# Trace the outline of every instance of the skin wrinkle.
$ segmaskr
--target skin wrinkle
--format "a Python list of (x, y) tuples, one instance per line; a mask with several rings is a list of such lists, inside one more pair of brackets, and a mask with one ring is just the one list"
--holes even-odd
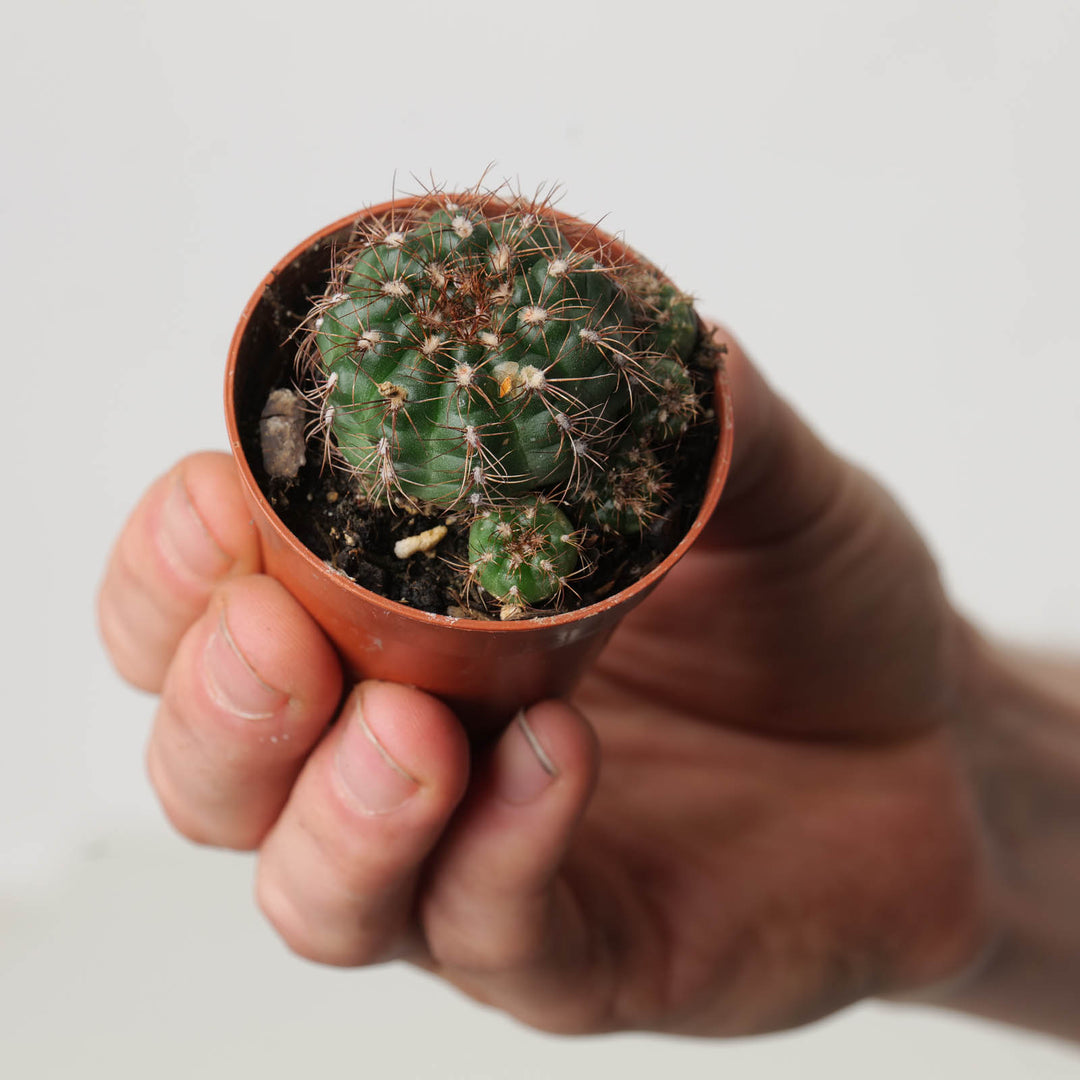
[[(604, 857), (592, 859), (587, 867), (578, 864), (579, 873), (569, 877), (580, 910), (591, 908), (590, 952), (597, 970), (607, 973), (607, 988), (601, 995), (606, 1004), (605, 1030), (634, 1029), (648, 1023), (644, 1018), (668, 1014), (680, 991), (676, 957), (672, 948), (680, 936), (677, 924), (669, 918), (656, 894), (654, 867), (639, 863), (639, 852), (627, 847), (615, 833), (606, 833), (590, 822), (589, 832), (590, 848), (600, 851)], [(658, 978), (645, 990), (633, 976), (634, 968), (649, 965), (642, 958), (646, 951), (660, 967)], [(606, 885), (598, 887), (596, 877), (606, 876)]]
[[(780, 626), (790, 642), (786, 654), (812, 662), (801, 678), (811, 686), (818, 677), (819, 659), (827, 659), (816, 622), (816, 638), (791, 621), (791, 613), (816, 610), (822, 599), (845, 596), (844, 583), (855, 577), (866, 582), (862, 592), (881, 595), (881, 600), (858, 599), (862, 611), (833, 612), (825, 632), (836, 639), (836, 648), (851, 647), (864, 653), (850, 675), (863, 671), (873, 683), (880, 679), (878, 654), (865, 654), (864, 633), (858, 627), (875, 624), (882, 600), (888, 602), (887, 611), (897, 610), (896, 597), (918, 615), (930, 607), (941, 617), (939, 624), (914, 635), (903, 625), (896, 632), (897, 638), (930, 638), (942, 655), (933, 661), (905, 656), (905, 666), (935, 674), (922, 692), (942, 693), (943, 702), (956, 695), (954, 683), (946, 690), (937, 677), (949, 670), (946, 654), (951, 651), (952, 628), (944, 618), (948, 606), (938, 583), (936, 567), (921, 545), (911, 554), (912, 566), (906, 580), (932, 582), (932, 602), (908, 600), (906, 594), (924, 595), (923, 589), (901, 589), (881, 580), (873, 568), (883, 540), (893, 534), (899, 513), (891, 501), (868, 500), (873, 512), (865, 513), (866, 487), (861, 477), (837, 488), (837, 496), (806, 537), (750, 553), (715, 552), (698, 556), (716, 578), (717, 592), (726, 593), (723, 580), (761, 579), (756, 617), (769, 635), (754, 650), (740, 649), (741, 661), (747, 651), (769, 657), (786, 646), (776, 640), (775, 609), (788, 612)], [(764, 669), (757, 673), (744, 667), (733, 674), (747, 686), (757, 681), (761, 708), (757, 728), (790, 729), (802, 736), (797, 713), (791, 717), (790, 687), (785, 684), (771, 685)], [(635, 666), (623, 664), (617, 675), (619, 681), (629, 679), (641, 690), (651, 681), (648, 673), (656, 664), (656, 624), (646, 603), (623, 627), (622, 652), (640, 641), (641, 663)], [(868, 740), (903, 736), (913, 716), (921, 715), (925, 702), (914, 700), (887, 725), (863, 733)], [(705, 687), (694, 670), (676, 684), (674, 701), (685, 709), (696, 709)], [(838, 697), (836, 730), (846, 737), (852, 728), (865, 729), (861, 714), (854, 714)], [(858, 683), (845, 689), (848, 699), (864, 697), (867, 689)], [(611, 653), (602, 654), (596, 670), (608, 674)], [(785, 581), (797, 582), (797, 594), (785, 597)], [(672, 623), (664, 640), (673, 641), (680, 624)], [(898, 674), (893, 677), (898, 686), (908, 686), (913, 680)], [(701, 605), (700, 592), (688, 595), (688, 603)], [(758, 632), (752, 623), (742, 627), (741, 636)], [(681, 648), (669, 658), (677, 666), (681, 661)], [(694, 571), (692, 562), (675, 582)], [(762, 692), (773, 695), (775, 703), (771, 708)], [(679, 620), (696, 618), (683, 610)], [(814, 576), (808, 588), (805, 582), (810, 571)], [(807, 640), (814, 650), (806, 656)], [(722, 712), (716, 719), (729, 720)]]
[[(663, 962), (663, 973), (655, 1000), (649, 1003), (649, 1012), (636, 1015), (636, 1025), (657, 1026), (657, 1018), (664, 1017), (662, 1027), (694, 1033), (707, 998), (715, 1009), (715, 985), (718, 972), (734, 973), (739, 967), (736, 960), (742, 935), (729, 932), (726, 936), (727, 946), (718, 952), (711, 948), (703, 951), (700, 936), (700, 925), (730, 920), (730, 906), (727, 902), (719, 912), (714, 898), (718, 872), (691, 849), (671, 850), (657, 848), (650, 862), (639, 867), (631, 884), (654, 935), (654, 950)], [(681, 910), (679, 917), (673, 918), (671, 914), (677, 908)], [(635, 1019), (628, 1016), (625, 1022), (634, 1025)], [(680, 901), (676, 906), (671, 903), (673, 897)], [(632, 850), (622, 856), (628, 861)]]
[[(162, 549), (160, 519), (164, 503), (175, 480), (167, 476), (160, 479), (135, 510), (112, 551), (98, 598), (101, 628), (114, 660), (123, 673), (142, 688), (160, 692), (168, 653), (173, 651), (183, 633), (204, 608), (215, 581), (193, 581), (190, 574), (178, 567), (175, 558)], [(223, 574), (232, 573), (240, 565), (227, 555), (219, 568)], [(220, 468), (226, 461), (220, 456), (213, 459), (215, 468)], [(221, 553), (221, 545), (211, 536), (214, 549)]]
[(256, 895), (260, 909), (291, 950), (304, 958), (315, 962), (335, 965), (335, 950), (322, 947), (313, 934), (311, 920), (305, 916), (297, 906), (294, 899), (280, 882), (260, 874)]
[[(673, 859), (677, 873), (666, 875), (685, 906), (687, 896), (702, 897), (701, 919), (735, 919), (729, 929), (719, 937), (728, 944), (722, 952), (703, 954), (695, 937), (696, 921), (692, 918), (668, 925), (669, 956), (681, 959), (669, 972), (669, 1001), (682, 1003), (678, 1009), (666, 1008), (664, 1026), (686, 1033), (746, 1034), (791, 1026), (816, 1018), (822, 1011), (820, 992), (806, 993), (801, 984), (806, 974), (821, 978), (823, 987), (831, 987), (836, 998), (835, 1007), (853, 1000), (850, 977), (838, 983), (822, 972), (836, 966), (827, 962), (832, 932), (827, 923), (819, 925), (821, 905), (802, 898), (796, 910), (790, 910), (790, 897), (778, 892), (771, 903), (748, 910), (737, 886), (723, 914), (718, 914), (706, 897), (724, 892), (718, 886), (725, 874), (703, 864), (698, 874), (683, 852)], [(773, 973), (772, 985), (788, 982), (788, 992), (774, 995), (793, 1010), (770, 1015), (755, 1012), (760, 1003), (739, 993), (740, 987), (753, 984), (755, 974), (763, 970)], [(666, 898), (657, 903), (659, 911), (672, 907)], [(784, 928), (796, 927), (800, 933), (790, 936)], [(740, 1007), (749, 1005), (749, 1013), (740, 1015)]]
[[(501, 997), (500, 1006), (518, 1019), (541, 1030), (568, 1035), (615, 1029), (611, 1009), (619, 984), (614, 957), (620, 952), (604, 945), (621, 920), (598, 917), (596, 911), (586, 914), (588, 904), (583, 886), (587, 875), (571, 873), (559, 877), (547, 912), (548, 928), (539, 940), (552, 942), (555, 950), (543, 952), (541, 964), (510, 970), (491, 969), (491, 964), (470, 968), (468, 964), (447, 964), (437, 959), (426, 966), (477, 1000), (489, 1003)], [(529, 985), (540, 967), (551, 989), (536, 996)], [(524, 995), (514, 989), (523, 979), (528, 986)], [(573, 972), (571, 989), (561, 981)], [(604, 889), (594, 890), (596, 897), (604, 896)], [(485, 986), (499, 987), (494, 995)], [(551, 1008), (557, 1009), (558, 1017), (551, 1015)]]
[(484, 916), (483, 911), (510, 907), (517, 913), (526, 908), (544, 912), (538, 924), (529, 929), (528, 953), (539, 960), (546, 942), (559, 942), (553, 930), (558, 921), (556, 907), (551, 894), (552, 886), (561, 889), (564, 881), (553, 872), (520, 889), (516, 882), (508, 889), (497, 879), (485, 880), (482, 887), (473, 881), (454, 876), (442, 884), (437, 893), (428, 895), (420, 909), (420, 919), (425, 928), (425, 937), (432, 955), (443, 968), (476, 975), (483, 971), (497, 973), (508, 955), (497, 947), (492, 951), (496, 959), (480, 961), (476, 952), (477, 923), (481, 923), (481, 937), (490, 935), (492, 922)]
[(132, 624), (132, 620), (126, 616), (126, 610), (114, 600), (114, 594), (110, 592), (102, 597), (98, 607), (101, 633), (114, 663), (124, 676), (140, 688), (154, 692), (160, 690), (162, 672), (156, 664), (152, 670), (143, 670), (138, 659), (145, 648), (148, 635), (144, 628), (141, 634)]
[[(191, 585), (204, 587), (226, 574), (235, 563), (235, 559), (225, 551), (211, 531), (195, 506), (182, 469), (175, 472), (169, 488), (159, 504), (151, 520), (151, 530), (158, 550), (178, 579), (184, 579)], [(177, 544), (165, 519), (171, 496), (178, 497), (180, 511), (186, 514), (206, 540), (220, 564), (220, 569), (208, 576), (191, 566)], [(173, 522), (178, 527), (180, 522)]]
[[(362, 900), (370, 889), (373, 869), (378, 872), (374, 875), (380, 880), (387, 876), (387, 870), (393, 868), (395, 860), (365, 864), (365, 868), (368, 872), (362, 879), (362, 888), (354, 887), (350, 877), (350, 870), (354, 869), (352, 853), (340, 850), (330, 843), (320, 822), (312, 822), (301, 803), (293, 820), (313, 844), (316, 851), (340, 890), (349, 898), (357, 901)], [(330, 769), (335, 800), (350, 818), (357, 815), (366, 820), (374, 818), (363, 809), (354, 806), (355, 800), (337, 777), (337, 769)], [(384, 837), (379, 847), (390, 848), (393, 837)], [(345, 822), (342, 827), (347, 834), (352, 831), (352, 822)]]
[[(251, 720), (262, 720), (271, 719), (292, 702), (290, 696), (272, 686), (262, 678), (239, 648), (228, 626), (225, 600), (221, 604), (215, 629), (208, 636), (202, 652), (203, 670), (207, 693), (218, 706), (238, 719)], [(219, 634), (251, 678), (268, 693), (277, 695), (282, 699), (280, 705), (268, 710), (260, 711), (244, 710), (230, 700), (228, 693), (221, 687), (213, 673), (212, 665), (208, 663), (208, 656), (215, 643), (214, 634)]]
[(152, 741), (147, 750), (146, 765), (160, 803), (167, 816), (176, 829), (191, 842), (205, 846), (212, 845), (215, 840), (212, 832), (198, 816), (192, 814), (187, 800), (179, 797), (177, 786), (156, 742)]
[[(349, 881), (348, 866), (342, 866), (339, 852), (332, 850), (322, 832), (309, 821), (306, 815), (298, 815), (296, 820), (333, 884), (331, 910), (323, 909), (323, 916), (313, 919), (313, 899), (317, 908), (322, 908), (325, 900), (317, 892), (303, 901), (293, 884), (293, 878), (283, 880), (278, 872), (271, 873), (266, 867), (276, 865), (261, 859), (257, 891), (262, 906), (263, 890), (267, 889), (284, 903), (300, 930), (300, 936), (309, 938), (308, 958), (336, 966), (349, 967), (382, 962), (397, 958), (405, 952), (405, 941), (398, 942), (399, 933), (408, 919), (408, 904), (401, 899), (411, 895), (415, 878), (411, 875), (388, 890), (382, 890), (377, 903), (371, 904), (371, 881), (367, 878), (359, 889)], [(314, 939), (306, 932), (314, 921), (324, 931), (323, 940), (335, 943), (332, 948), (324, 944), (319, 950), (309, 948)], [(272, 924), (285, 936), (287, 930), (272, 917)]]
[[(156, 725), (158, 731), (167, 731), (175, 753), (197, 747), (201, 758), (206, 758), (209, 747), (205, 733), (201, 731), (198, 726), (192, 723), (186, 711), (177, 707), (170, 694), (166, 693), (161, 697)], [(186, 746), (176, 746), (177, 738), (186, 742)]]
[[(134, 593), (166, 624), (178, 617), (186, 617), (195, 605), (205, 602), (210, 590), (210, 586), (200, 589), (197, 598), (180, 594), (189, 592), (190, 585), (173, 576), (172, 566), (157, 549), (157, 545), (151, 545), (160, 568), (166, 568), (168, 577), (181, 588), (174, 590), (158, 588), (161, 582), (161, 574), (155, 574), (154, 567), (146, 565), (143, 560), (134, 558), (128, 544), (121, 543), (115, 548), (113, 567), (120, 580), (115, 582), (114, 593), (121, 596)], [(121, 610), (126, 610), (128, 605), (122, 605)]]
[(205, 518), (199, 511), (188, 482), (187, 469), (182, 467), (177, 472), (180, 491), (197, 524), (221, 558), (226, 563), (231, 565), (236, 560), (218, 540)]

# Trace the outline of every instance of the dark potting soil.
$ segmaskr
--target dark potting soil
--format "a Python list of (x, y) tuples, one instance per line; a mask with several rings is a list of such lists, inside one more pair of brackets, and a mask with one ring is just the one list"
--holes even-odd
[[(262, 469), (254, 469), (262, 489), (284, 523), (313, 553), (363, 587), (392, 600), (430, 613), (498, 619), (498, 604), (475, 588), (463, 592), (464, 570), (468, 565), (468, 518), (452, 511), (378, 506), (360, 501), (347, 476), (326, 466), (319, 435), (309, 439), (305, 462), (295, 479), (268, 478)], [(553, 608), (550, 602), (527, 612), (533, 618), (588, 606), (633, 584), (661, 561), (677, 546), (696, 516), (702, 502), (717, 441), (712, 370), (692, 369), (703, 408), (702, 419), (675, 445), (656, 452), (668, 469), (670, 488), (663, 510), (639, 536), (590, 535), (581, 552), (588, 571), (576, 576)], [(395, 542), (441, 524), (447, 526), (447, 534), (432, 551), (401, 559), (394, 554)]]

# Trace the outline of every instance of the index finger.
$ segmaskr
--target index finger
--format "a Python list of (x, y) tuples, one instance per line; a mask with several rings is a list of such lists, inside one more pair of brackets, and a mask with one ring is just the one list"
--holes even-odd
[(257, 534), (246, 506), (232, 459), (226, 454), (207, 452), (185, 458), (151, 486), (131, 515), (113, 548), (98, 596), (99, 624), (108, 652), (122, 676), (137, 687), (158, 693), (181, 637), (205, 610), (214, 586), (228, 576), (258, 572), (261, 563)]

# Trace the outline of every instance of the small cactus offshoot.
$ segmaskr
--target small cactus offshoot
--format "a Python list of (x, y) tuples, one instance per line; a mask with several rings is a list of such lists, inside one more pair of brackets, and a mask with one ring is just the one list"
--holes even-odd
[(669, 485), (655, 450), (676, 443), (703, 411), (690, 368), (699, 347), (699, 323), (690, 299), (648, 265), (613, 258), (594, 233), (568, 233), (548, 204), (477, 191), (461, 195), (432, 194), (362, 225), (336, 258), (329, 286), (305, 322), (307, 333), (300, 351), (307, 387), (334, 463), (350, 473), (360, 498), (371, 503), (430, 513), (441, 510), (470, 525), (468, 567), (463, 569), (462, 596), (476, 588), (495, 600), (504, 618), (554, 610), (580, 566), (580, 552), (591, 536), (640, 533), (659, 514)]
[(557, 506), (541, 499), (529, 499), (506, 506), (481, 512), (471, 525), (469, 536), (470, 572), (482, 588), (503, 603), (502, 614), (504, 618), (512, 617), (560, 592), (577, 566), (577, 543), (571, 522)]

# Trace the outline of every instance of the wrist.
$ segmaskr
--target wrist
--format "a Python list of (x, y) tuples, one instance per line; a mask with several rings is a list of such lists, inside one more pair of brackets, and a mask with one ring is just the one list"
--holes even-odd
[(953, 728), (955, 742), (977, 811), (988, 864), (987, 899), (991, 935), (989, 945), (962, 975), (923, 998), (939, 1005), (1072, 1038), (1080, 1037), (1080, 1020), (1073, 1005), (1080, 993), (1080, 818), (1080, 664), (999, 644), (967, 627), (964, 662), (964, 702)]

